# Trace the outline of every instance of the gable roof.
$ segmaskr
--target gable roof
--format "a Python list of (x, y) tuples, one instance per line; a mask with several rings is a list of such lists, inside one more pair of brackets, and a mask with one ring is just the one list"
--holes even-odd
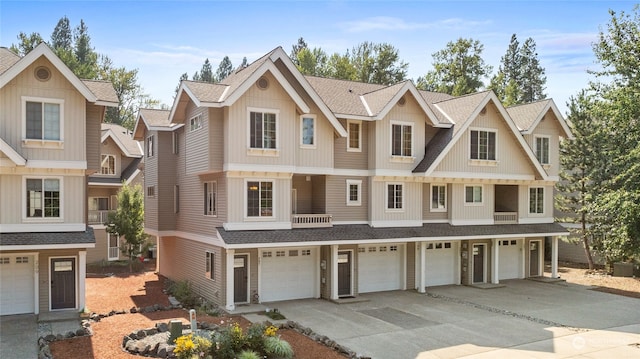
[(331, 123), (337, 133), (343, 137), (347, 135), (346, 131), (313, 88), (299, 72), (282, 48), (278, 47), (242, 69), (236, 71), (220, 82), (216, 84), (182, 80), (169, 117), (169, 121), (173, 121), (173, 119), (184, 94), (199, 107), (223, 107), (230, 106), (237, 100), (262, 76), (268, 72), (275, 77), (278, 82), (300, 109), (304, 113), (309, 113), (310, 109), (308, 105), (287, 79), (277, 66), (276, 62), (282, 63), (298, 82), (319, 108), (320, 110)]
[(432, 155), (426, 156), (412, 172), (424, 172), (425, 177), (430, 175), (453, 147), (457, 142), (465, 131), (489, 102), (494, 104), (512, 134), (541, 178), (547, 179), (548, 175), (536, 158), (531, 148), (528, 146), (515, 123), (509, 115), (493, 91), (489, 90), (483, 92), (467, 95), (444, 101), (435, 104), (436, 108), (449, 119), (455, 123), (450, 138), (448, 134), (441, 135), (438, 139), (438, 143), (434, 144), (434, 150), (442, 149), (433, 160)]
[(165, 131), (173, 131), (171, 130), (184, 126), (170, 123), (169, 118), (170, 110), (160, 109), (154, 109), (140, 108), (138, 114), (134, 127), (133, 136), (134, 140), (142, 140), (142, 126), (145, 126), (148, 130)]
[(556, 118), (566, 137), (570, 139), (573, 138), (571, 131), (563, 116), (560, 113), (555, 103), (551, 98), (542, 100), (527, 104), (518, 105), (506, 108), (506, 110), (514, 120), (520, 131), (524, 134), (531, 134), (536, 127), (549, 111), (552, 111)]
[[(85, 98), (89, 102), (104, 106), (118, 107), (118, 100), (112, 85), (108, 82), (88, 80), (81, 80), (63, 63), (47, 45), (43, 42), (36, 47), (22, 58), (8, 54), (11, 51), (3, 47), (0, 52), (0, 58), (3, 62), (0, 66), (0, 88), (3, 87), (17, 76), (40, 57), (45, 57)], [(8, 64), (3, 64), (6, 58)]]
[(23, 157), (16, 151), (6, 142), (1, 138), (0, 139), (0, 152), (4, 153), (7, 157), (17, 165), (20, 166), (25, 166), (27, 161), (24, 157)]
[(125, 156), (129, 157), (140, 158), (143, 154), (142, 150), (138, 141), (134, 140), (130, 131), (120, 125), (108, 123), (103, 123), (101, 126), (102, 131), (101, 142), (104, 143), (107, 138), (111, 138), (120, 149)]

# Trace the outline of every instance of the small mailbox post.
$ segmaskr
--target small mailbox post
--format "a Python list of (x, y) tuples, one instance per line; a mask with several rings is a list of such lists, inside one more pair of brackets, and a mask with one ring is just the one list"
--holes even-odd
[(189, 312), (189, 316), (191, 327), (191, 332), (194, 333), (196, 332), (197, 328), (196, 314), (196, 310), (195, 309), (191, 309)]

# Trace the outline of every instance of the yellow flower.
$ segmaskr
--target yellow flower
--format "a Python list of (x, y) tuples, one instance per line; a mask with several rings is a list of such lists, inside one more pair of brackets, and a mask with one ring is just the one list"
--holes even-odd
[(279, 329), (274, 326), (270, 326), (266, 328), (265, 327), (264, 335), (269, 337), (270, 336), (275, 336), (278, 330)]

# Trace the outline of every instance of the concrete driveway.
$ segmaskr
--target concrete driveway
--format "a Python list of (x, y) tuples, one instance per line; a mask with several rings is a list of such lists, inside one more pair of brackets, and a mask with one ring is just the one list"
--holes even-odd
[(23, 315), (18, 315), (4, 316), (0, 317), (0, 358), (16, 359), (19, 358), (38, 358), (37, 338), (38, 332), (37, 316), (32, 314), (25, 314)]
[(485, 358), (507, 357), (534, 358), (640, 358), (640, 300), (590, 290), (586, 287), (562, 283), (544, 283), (528, 280), (502, 281), (505, 287), (488, 289), (460, 286), (448, 286), (429, 288), (426, 295), (411, 291), (396, 291), (362, 295), (363, 303), (337, 304), (322, 300), (305, 300), (270, 303), (269, 307), (278, 308), (286, 317), (330, 338), (362, 355), (383, 359), (432, 358), (458, 358), (462, 357)]

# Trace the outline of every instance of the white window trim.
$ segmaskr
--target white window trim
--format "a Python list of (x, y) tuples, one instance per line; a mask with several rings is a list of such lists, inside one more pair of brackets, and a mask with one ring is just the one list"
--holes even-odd
[[(362, 152), (362, 121), (356, 120), (347, 120), (347, 139), (346, 148), (347, 152)], [(359, 127), (358, 147), (350, 147), (350, 124), (357, 124)]]
[[(115, 155), (111, 154), (101, 154), (101, 166), (100, 171), (98, 174), (98, 175), (107, 176), (116, 176), (118, 172), (117, 169), (117, 158)], [(113, 157), (114, 159), (114, 173), (112, 174), (108, 174), (102, 173), (102, 163), (104, 160), (103, 158), (104, 156), (109, 157)]]
[[(120, 255), (120, 236), (107, 232), (107, 260), (110, 261), (114, 261), (119, 259)], [(118, 251), (118, 256), (114, 257), (110, 257), (110, 249), (114, 247), (111, 247), (111, 236), (113, 236), (117, 237), (117, 241), (118, 247), (117, 245)]]
[[(209, 251), (205, 251), (205, 268), (206, 266), (207, 256), (210, 257), (210, 267), (206, 268), (205, 269), (205, 278), (208, 278), (207, 279), (215, 282), (215, 273), (215, 267), (216, 261), (215, 256), (215, 252)], [(208, 276), (207, 274), (207, 270), (210, 270)]]
[[(65, 99), (60, 99), (39, 97), (21, 96), (21, 108), (22, 112), (21, 116), (22, 124), (22, 139), (23, 147), (43, 148), (58, 149), (62, 149), (64, 144), (64, 107)], [(36, 102), (58, 104), (60, 109), (60, 126), (59, 130), (60, 138), (59, 140), (31, 139), (26, 138), (26, 102)]]
[[(447, 185), (445, 184), (431, 184), (430, 187), (430, 195), (429, 199), (430, 205), (430, 212), (447, 212), (448, 208), (447, 207)], [(433, 205), (433, 193), (434, 187), (443, 187), (445, 188), (444, 195), (444, 208), (434, 208)]]
[[(347, 179), (346, 182), (346, 205), (349, 206), (361, 206), (362, 200), (362, 180), (355, 180)], [(359, 200), (355, 201), (350, 200), (350, 187), (351, 185), (356, 185), (357, 187), (357, 191), (358, 199)]]
[[(404, 182), (385, 182), (385, 212), (404, 212), (405, 210), (406, 187)], [(389, 198), (388, 194), (389, 189), (388, 186), (390, 185), (401, 185), (402, 195), (402, 197), (401, 208), (389, 208)]]
[[(212, 214), (208, 214), (208, 213), (204, 214), (205, 216), (210, 217), (217, 217), (218, 205), (218, 200), (217, 196), (218, 190), (217, 181), (207, 181), (203, 182), (203, 191), (205, 183), (215, 186), (214, 197), (215, 208)], [(204, 193), (205, 198), (207, 201), (207, 207), (208, 205), (208, 193)], [(205, 209), (208, 210), (208, 208)]]
[(551, 154), (550, 150), (551, 144), (551, 136), (545, 135), (534, 135), (534, 156), (537, 152), (538, 146), (538, 139), (546, 138), (548, 141), (547, 155), (549, 161), (545, 163), (540, 159), (538, 159), (540, 163), (544, 166), (550, 166), (551, 164)]
[[(155, 138), (155, 134), (151, 134), (145, 138), (145, 154), (147, 158), (151, 158), (155, 156)], [(151, 138), (151, 146), (149, 146), (149, 141)]]
[(178, 154), (179, 152), (179, 136), (178, 132), (174, 131), (173, 133), (172, 131), (172, 153), (174, 154)]
[[(415, 124), (411, 122), (392, 120), (391, 119), (389, 127), (389, 151), (390, 157), (392, 162), (413, 162), (415, 159)], [(411, 127), (411, 156), (401, 155), (393, 155), (393, 125), (407, 126)]]
[[(540, 217), (544, 217), (546, 212), (546, 190), (544, 186), (529, 186), (528, 189), (528, 200), (527, 205), (528, 209), (527, 210), (529, 215), (531, 216)], [(531, 205), (530, 207), (531, 199), (531, 189), (539, 189), (541, 188), (542, 190), (542, 212), (540, 213), (535, 212), (531, 212)]]
[[(497, 129), (489, 128), (473, 127), (468, 128), (468, 151), (467, 158), (469, 162), (469, 165), (476, 166), (496, 166), (499, 162), (498, 156), (499, 154), (499, 134)], [(491, 132), (495, 133), (495, 160), (483, 159), (471, 159), (471, 131)]]
[[(470, 184), (468, 185), (464, 185), (464, 191), (463, 195), (464, 203), (465, 206), (484, 206), (485, 195), (484, 190), (484, 185), (474, 184)], [(480, 187), (481, 189), (481, 198), (482, 198), (480, 202), (467, 202), (466, 199), (466, 189), (469, 187)]]
[(203, 126), (202, 121), (202, 117), (199, 113), (198, 115), (191, 117), (189, 121), (189, 132), (194, 132), (201, 129)]
[[(246, 137), (247, 151), (247, 155), (254, 156), (270, 156), (275, 157), (279, 156), (280, 148), (280, 143), (281, 141), (279, 128), (280, 122), (280, 110), (278, 109), (269, 108), (247, 107), (247, 111), (246, 116), (247, 120), (246, 124), (247, 126)], [(276, 143), (275, 148), (255, 148), (251, 147), (251, 112), (270, 113), (275, 114), (276, 118)]]
[[(307, 114), (305, 115), (301, 115), (299, 120), (300, 124), (300, 148), (313, 149), (317, 148), (317, 116), (314, 114)], [(304, 144), (304, 118), (310, 118), (313, 122), (313, 144)]]
[[(276, 219), (277, 204), (276, 203), (276, 181), (273, 179), (264, 179), (252, 178), (250, 179), (245, 179), (244, 188), (244, 211), (243, 215), (245, 221), (271, 221)], [(248, 182), (272, 182), (272, 216), (247, 216), (248, 208)]]
[[(22, 181), (22, 194), (21, 192), (22, 211), (21, 218), (24, 223), (59, 223), (64, 222), (64, 178), (60, 176), (23, 176)], [(26, 216), (27, 204), (26, 191), (27, 185), (27, 179), (38, 179), (42, 180), (47, 179), (58, 179), (59, 181), (60, 191), (59, 195), (60, 199), (59, 217), (49, 217), (35, 218)]]

